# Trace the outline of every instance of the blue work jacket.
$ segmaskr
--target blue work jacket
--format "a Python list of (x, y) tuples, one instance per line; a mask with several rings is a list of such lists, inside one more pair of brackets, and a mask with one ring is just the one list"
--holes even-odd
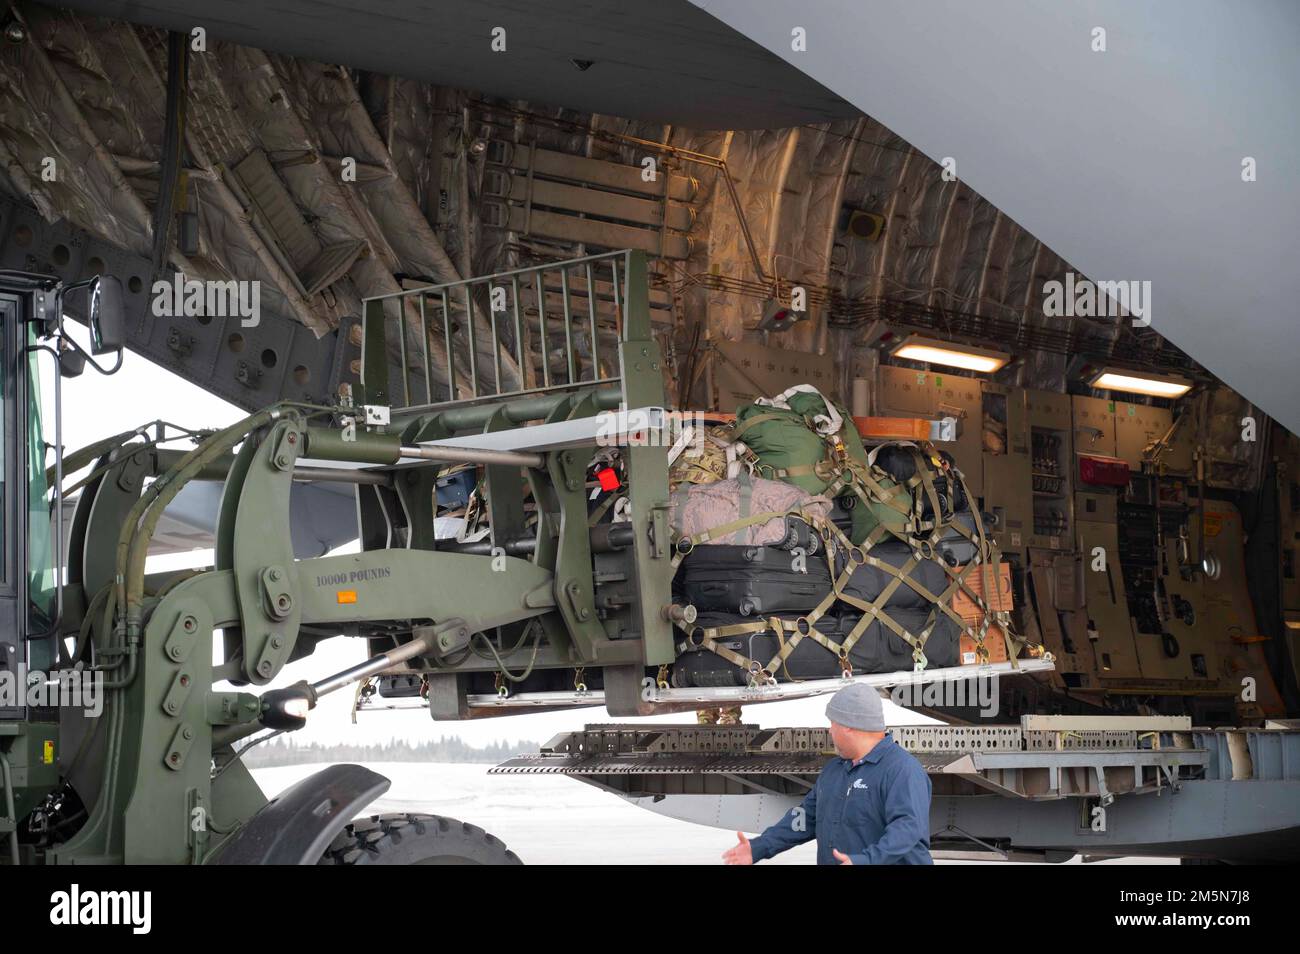
[(854, 864), (933, 864), (929, 851), (931, 783), (922, 765), (888, 734), (858, 763), (838, 756), (826, 765), (801, 805), (794, 808), (750, 843), (755, 863), (816, 837), (818, 843), (817, 864), (839, 864), (831, 849), (847, 854)]

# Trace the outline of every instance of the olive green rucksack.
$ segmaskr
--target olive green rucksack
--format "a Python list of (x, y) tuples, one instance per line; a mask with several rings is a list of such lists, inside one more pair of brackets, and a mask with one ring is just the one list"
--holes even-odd
[[(872, 492), (867, 453), (851, 417), (843, 407), (827, 400), (814, 386), (796, 385), (774, 398), (757, 401), (738, 408), (733, 440), (742, 441), (757, 458), (755, 476), (788, 481), (813, 494), (849, 495), (855, 499), (850, 540), (858, 545), (881, 523), (900, 534), (906, 531), (908, 497), (904, 495), (883, 502)], [(876, 477), (874, 483), (885, 491), (896, 486), (888, 477)]]

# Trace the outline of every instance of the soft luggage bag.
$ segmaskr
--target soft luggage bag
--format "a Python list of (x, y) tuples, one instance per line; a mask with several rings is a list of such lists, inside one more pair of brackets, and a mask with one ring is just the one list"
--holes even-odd
[[(969, 505), (962, 483), (947, 470), (936, 466), (916, 447), (898, 444), (882, 445), (874, 451), (874, 464), (889, 474), (891, 478), (901, 484), (905, 484), (916, 476), (918, 453), (922, 458), (930, 473), (930, 478), (940, 505), (941, 516), (946, 518), (959, 511), (967, 509)], [(930, 495), (921, 483), (912, 488), (913, 499), (921, 502), (921, 519), (933, 520), (934, 510)], [(940, 451), (939, 456), (950, 468), (955, 467), (955, 460), (947, 451)]]
[[(850, 660), (856, 673), (872, 673), (910, 671), (914, 669), (913, 647), (889, 626), (878, 619), (873, 621), (850, 649)], [(888, 609), (885, 614), (918, 639), (932, 618), (937, 620), (923, 648), (927, 661), (927, 668), (945, 668), (957, 665), (959, 652), (957, 623), (938, 610), (918, 609)], [(840, 635), (831, 637), (841, 644), (849, 635), (861, 616), (846, 614), (840, 617), (833, 630)], [(825, 619), (818, 621), (818, 631), (828, 634), (832, 628)]]
[[(748, 670), (714, 650), (693, 645), (691, 640), (684, 640), (678, 645), (683, 648), (674, 665), (672, 683), (679, 687), (734, 687), (747, 685), (750, 680)], [(780, 681), (835, 678), (842, 672), (837, 656), (808, 635), (795, 642), (793, 633), (785, 632), (783, 644), (795, 646), (782, 664), (777, 664), (774, 676)], [(759, 631), (719, 637), (716, 642), (723, 649), (753, 661), (756, 667), (767, 666), (779, 653), (783, 643), (769, 626)], [(702, 613), (697, 618), (693, 628), (720, 628), (737, 624), (755, 624), (763, 621), (731, 614)], [(851, 623), (843, 617), (826, 616), (817, 623), (818, 631), (838, 642), (851, 630)], [(869, 632), (862, 635), (865, 641)]]
[(707, 545), (695, 548), (682, 562), (678, 574), (682, 599), (701, 612), (737, 613), (743, 616), (807, 613), (817, 607), (833, 587), (825, 556), (803, 554), (768, 546)]
[[(947, 575), (941, 565), (931, 559), (921, 558), (908, 574), (905, 580), (896, 585), (884, 608), (930, 609), (932, 603), (907, 583), (906, 579), (913, 580), (936, 597), (942, 594), (947, 585)], [(897, 576), (887, 570), (864, 563), (856, 568), (842, 589), (844, 594), (866, 602), (873, 602), (879, 598), (884, 590)], [(891, 540), (876, 544), (865, 554), (894, 567), (903, 567), (913, 556), (913, 550), (904, 542)]]
[[(837, 654), (807, 634), (795, 642), (795, 634), (787, 629), (781, 638), (768, 626), (760, 630), (716, 637), (717, 645), (728, 652), (752, 661), (753, 668), (769, 666), (785, 644), (794, 646), (782, 663), (776, 663), (773, 674), (778, 681), (836, 678), (842, 670)], [(736, 661), (683, 635), (673, 670), (672, 684), (679, 687), (723, 687), (748, 685), (750, 672)], [(912, 646), (878, 618), (869, 624), (849, 650), (849, 662), (856, 674), (907, 671), (914, 670)], [(945, 614), (940, 614), (924, 646), (928, 668), (956, 666), (958, 657), (958, 625)], [(837, 644), (843, 644), (862, 617), (855, 614), (822, 616), (814, 625), (818, 633)], [(691, 631), (717, 629), (738, 624), (752, 625), (763, 621), (731, 614), (700, 613)], [(900, 610), (888, 615), (915, 637), (919, 637), (933, 616), (923, 610)]]
[(752, 404), (740, 406), (736, 413), (735, 439), (742, 441), (759, 460), (757, 472), (760, 476), (773, 476), (799, 486), (811, 494), (821, 494), (838, 475), (824, 468), (818, 473), (817, 465), (828, 458), (828, 443), (841, 442), (845, 456), (866, 467), (867, 453), (849, 415), (842, 407), (829, 401), (813, 387), (801, 384), (772, 399), (761, 399)]
[(810, 496), (799, 488), (785, 482), (754, 477), (743, 472), (737, 478), (704, 484), (684, 484), (670, 496), (669, 523), (676, 539), (689, 541), (686, 550), (695, 545), (780, 545), (790, 534), (789, 514), (803, 514), (809, 517), (826, 517), (832, 505), (828, 499)]
[[(908, 611), (894, 614), (897, 621), (902, 625), (908, 626), (914, 636), (918, 636), (932, 618), (936, 621), (923, 647), (927, 662), (927, 669), (955, 667), (959, 664), (959, 643), (960, 627), (957, 621), (937, 607), (910, 625), (897, 618)], [(908, 653), (909, 665), (905, 668), (910, 668), (911, 651), (909, 646)], [(899, 642), (903, 641), (891, 632), (892, 637)]]
[[(850, 652), (850, 660), (856, 672), (871, 673), (909, 671), (914, 668), (912, 649), (909, 644), (877, 619), (872, 622), (855, 643)], [(917, 624), (923, 625), (925, 614), (914, 611), (897, 611), (889, 614), (900, 623), (915, 633)], [(857, 615), (842, 616), (843, 635), (846, 639), (861, 617)]]

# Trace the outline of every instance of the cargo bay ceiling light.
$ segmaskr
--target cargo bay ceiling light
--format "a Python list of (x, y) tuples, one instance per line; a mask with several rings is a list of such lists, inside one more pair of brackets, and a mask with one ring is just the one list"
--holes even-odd
[(1191, 389), (1191, 382), (1177, 377), (1134, 373), (1122, 369), (1104, 368), (1089, 381), (1091, 387), (1098, 389), (1126, 392), (1164, 398), (1179, 398)]
[(891, 355), (896, 358), (946, 366), (983, 373), (995, 373), (1010, 361), (1010, 354), (989, 349), (931, 339), (918, 335), (910, 335), (892, 350)]

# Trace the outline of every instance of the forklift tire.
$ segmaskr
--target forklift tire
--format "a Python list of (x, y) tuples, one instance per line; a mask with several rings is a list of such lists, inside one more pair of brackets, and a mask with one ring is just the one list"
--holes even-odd
[(497, 838), (479, 827), (441, 816), (413, 813), (397, 813), (371, 816), (348, 823), (317, 863), (324, 865), (387, 865), (454, 864), (514, 865), (523, 862)]

